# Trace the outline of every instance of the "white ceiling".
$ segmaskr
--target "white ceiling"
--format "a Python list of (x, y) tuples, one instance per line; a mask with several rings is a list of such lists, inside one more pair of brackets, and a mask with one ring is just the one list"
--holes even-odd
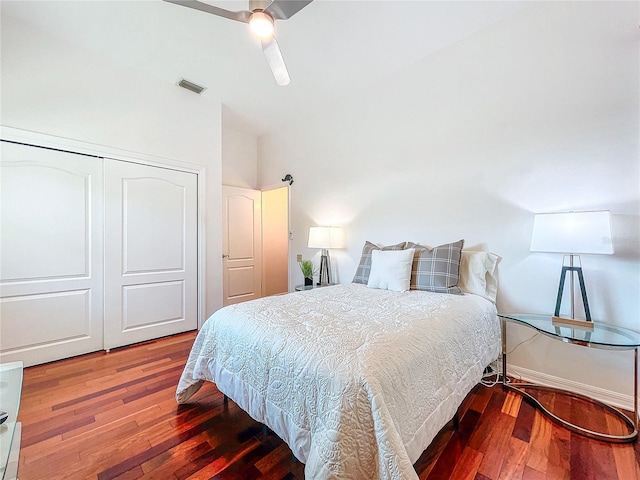
[[(133, 1), (4, 1), (0, 4), (5, 21), (13, 17), (102, 57), (109, 61), (136, 69), (152, 80), (174, 83), (182, 76), (208, 88), (202, 95), (223, 103), (226, 125), (257, 135), (265, 134), (271, 127), (313, 115), (314, 109), (339, 104), (341, 100), (364, 86), (371, 86), (394, 75), (398, 71), (517, 12), (526, 6), (525, 2), (443, 1), (358, 1), (316, 0), (287, 21), (276, 21), (276, 35), (292, 78), (290, 86), (277, 87), (263, 56), (259, 41), (252, 36), (245, 24), (157, 0)], [(246, 9), (249, 2), (234, 0), (206, 0), (210, 3), (232, 10)]]

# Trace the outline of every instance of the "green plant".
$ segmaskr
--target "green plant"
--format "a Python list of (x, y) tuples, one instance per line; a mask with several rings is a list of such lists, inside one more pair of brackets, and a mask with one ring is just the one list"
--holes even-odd
[(313, 278), (314, 271), (314, 267), (312, 261), (310, 260), (303, 260), (303, 261), (299, 263), (300, 267), (302, 273), (305, 278)]

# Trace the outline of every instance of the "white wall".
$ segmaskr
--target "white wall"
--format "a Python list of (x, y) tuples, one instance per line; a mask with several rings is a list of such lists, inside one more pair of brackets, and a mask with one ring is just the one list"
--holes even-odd
[(222, 306), (221, 245), (221, 104), (173, 85), (144, 77), (139, 71), (118, 65), (38, 31), (11, 17), (3, 16), (1, 28), (1, 117), (2, 125), (166, 159), (168, 163), (180, 162), (205, 167), (206, 223), (206, 316)]
[[(295, 254), (317, 255), (306, 248), (308, 225), (317, 224), (345, 225), (348, 248), (331, 253), (341, 283), (351, 281), (365, 239), (384, 244), (407, 240), (434, 245), (464, 238), (467, 248), (491, 250), (503, 257), (500, 268), (499, 312), (553, 312), (562, 258), (558, 255), (531, 253), (529, 247), (534, 212), (610, 209), (613, 216), (615, 256), (584, 256), (583, 263), (593, 318), (640, 330), (640, 280), (639, 58), (638, 2), (537, 2), (523, 12), (423, 60), (372, 87), (341, 97), (313, 117), (259, 139), (259, 184), (275, 183), (282, 172), (290, 172), (296, 180), (291, 190), (291, 222), (295, 236), (290, 257), (291, 271), (296, 273)], [(509, 358), (512, 364), (631, 396), (632, 392), (632, 354), (580, 348), (540, 337), (517, 348)], [(515, 327), (509, 329), (509, 348), (532, 335), (531, 331)], [(302, 281), (293, 274), (291, 284)]]
[(224, 119), (224, 108), (223, 110), (222, 149), (222, 183), (226, 185), (253, 189), (257, 189), (257, 136), (237, 130), (226, 125)]

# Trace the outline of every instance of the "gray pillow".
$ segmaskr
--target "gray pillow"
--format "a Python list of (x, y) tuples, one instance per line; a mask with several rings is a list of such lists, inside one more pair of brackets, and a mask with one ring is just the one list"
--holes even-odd
[(462, 293), (458, 285), (461, 256), (464, 240), (438, 246), (431, 249), (427, 247), (409, 242), (407, 243), (406, 248), (415, 248), (410, 284), (410, 289), (415, 290), (421, 290), (441, 293), (460, 294)]
[(380, 247), (368, 241), (366, 241), (362, 251), (361, 258), (352, 282), (353, 283), (367, 284), (368, 282), (371, 269), (372, 255), (372, 250), (404, 250), (406, 243), (405, 241), (395, 245)]

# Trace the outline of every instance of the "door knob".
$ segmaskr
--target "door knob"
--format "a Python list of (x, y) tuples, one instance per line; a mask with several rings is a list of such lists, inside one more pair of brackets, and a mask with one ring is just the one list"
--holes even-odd
[(224, 254), (223, 253), (222, 258), (227, 258), (230, 256), (228, 254)]

